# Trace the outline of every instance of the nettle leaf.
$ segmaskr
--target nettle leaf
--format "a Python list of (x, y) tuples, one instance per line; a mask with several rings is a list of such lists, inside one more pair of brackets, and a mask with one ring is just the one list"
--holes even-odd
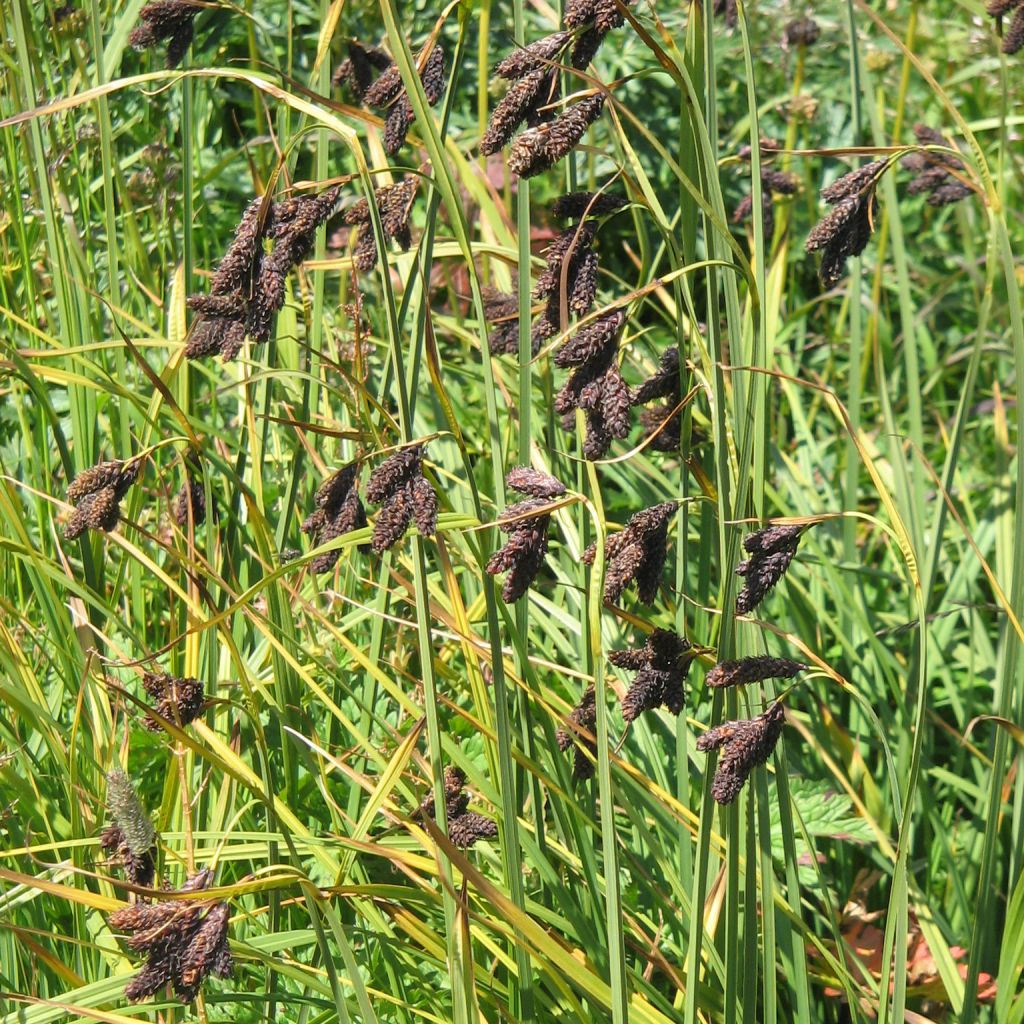
[[(872, 839), (872, 832), (867, 822), (857, 814), (850, 799), (830, 786), (827, 781), (802, 779), (795, 777), (790, 779), (789, 787), (792, 799), (802, 819), (807, 833), (815, 843), (818, 860), (823, 861), (824, 852), (818, 840), (833, 840), (842, 842), (869, 843)], [(802, 835), (798, 830), (795, 840), (801, 884), (814, 885), (818, 879), (812, 860), (812, 853)], [(780, 860), (782, 859), (783, 841), (778, 804), (773, 801), (771, 805), (771, 832), (773, 849)]]

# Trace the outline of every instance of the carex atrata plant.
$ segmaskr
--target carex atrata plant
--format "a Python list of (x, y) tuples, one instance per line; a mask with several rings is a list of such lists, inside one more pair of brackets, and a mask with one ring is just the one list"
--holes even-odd
[(173, 69), (182, 61), (193, 39), (193, 22), (201, 7), (187, 0), (151, 0), (139, 10), (139, 22), (129, 36), (129, 45), (138, 50), (154, 48), (162, 42), (167, 41), (166, 64), (168, 69)]
[(613, 665), (635, 674), (634, 679), (622, 701), (623, 718), (628, 725), (643, 713), (664, 706), (672, 715), (678, 715), (684, 707), (686, 677), (695, 655), (691, 644), (673, 631), (657, 628), (651, 633), (641, 647), (609, 652), (608, 659)]
[(75, 506), (64, 528), (64, 534), (67, 539), (75, 539), (90, 529), (102, 532), (109, 532), (115, 528), (120, 518), (120, 502), (138, 478), (144, 462), (141, 457), (127, 460), (113, 460), (100, 463), (83, 471), (74, 478), (67, 491), (68, 500)]
[(565, 725), (556, 732), (556, 741), (559, 749), (564, 752), (573, 746), (573, 778), (579, 782), (594, 776), (594, 761), (597, 757), (596, 730), (596, 708), (595, 689), (592, 684), (586, 688), (579, 702), (572, 710), (566, 719)]
[(761, 714), (750, 720), (728, 721), (710, 729), (696, 740), (697, 749), (704, 752), (720, 751), (711, 789), (712, 798), (720, 804), (728, 804), (735, 800), (755, 767), (765, 764), (774, 750), (783, 730), (785, 715), (782, 703), (777, 701)]
[[(310, 536), (312, 543), (317, 545), (325, 543), (367, 525), (367, 517), (358, 493), (360, 466), (358, 462), (352, 462), (341, 468), (322, 483), (315, 494), (315, 508), (301, 525), (302, 532)], [(316, 574), (325, 573), (334, 568), (341, 555), (341, 549), (335, 549), (318, 554), (310, 563), (310, 570)]]
[(366, 488), (366, 496), (369, 502), (382, 506), (376, 516), (372, 538), (372, 548), (378, 553), (393, 547), (405, 534), (410, 524), (414, 522), (422, 536), (431, 536), (436, 532), (438, 507), (436, 494), (422, 472), (423, 446), (413, 445), (398, 450), (372, 472)]

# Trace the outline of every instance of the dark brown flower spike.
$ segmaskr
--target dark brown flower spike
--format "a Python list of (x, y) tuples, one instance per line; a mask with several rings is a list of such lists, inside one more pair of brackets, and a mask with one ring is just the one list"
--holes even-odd
[[(605, 575), (604, 598), (607, 603), (615, 605), (630, 582), (636, 582), (639, 600), (645, 604), (652, 604), (656, 596), (667, 555), (667, 532), (669, 524), (678, 507), (678, 502), (670, 501), (644, 509), (634, 515), (623, 530), (607, 539), (605, 549), (608, 564)], [(584, 564), (592, 565), (596, 555), (596, 541), (583, 554)]]
[(522, 178), (529, 178), (549, 169), (570, 153), (580, 141), (587, 130), (599, 117), (603, 109), (604, 95), (598, 94), (583, 99), (570, 106), (556, 119), (523, 132), (517, 137), (511, 148), (508, 160), (510, 170)]
[(817, 41), (820, 35), (820, 26), (814, 19), (806, 17), (792, 20), (784, 28), (784, 41), (788, 47), (810, 47)]
[(492, 327), (488, 337), (488, 348), (492, 355), (508, 354), (513, 355), (517, 354), (519, 349), (519, 320), (518, 316), (519, 306), (517, 294), (502, 292), (489, 285), (482, 288), (482, 297), (485, 317)]
[(720, 804), (728, 804), (735, 800), (755, 767), (765, 764), (774, 750), (781, 735), (785, 720), (784, 708), (780, 702), (775, 702), (765, 712), (751, 720), (730, 721), (709, 730), (697, 740), (697, 749), (705, 752), (721, 750), (711, 789), (712, 797)]
[(553, 91), (557, 86), (557, 75), (544, 68), (539, 68), (530, 72), (514, 83), (494, 109), (480, 144), (480, 150), (483, 155), (491, 155), (498, 152), (508, 144), (521, 124), (535, 114), (543, 106), (552, 101)]
[(720, 662), (708, 672), (705, 681), (708, 687), (714, 689), (742, 686), (770, 679), (782, 679), (791, 678), (808, 668), (806, 664), (789, 659), (766, 656), (755, 656), (745, 658)]
[(362, 102), (373, 80), (375, 70), (384, 71), (392, 65), (391, 57), (381, 48), (374, 46), (364, 46), (356, 40), (351, 40), (347, 47), (348, 56), (337, 68), (332, 77), (332, 85), (348, 87), (357, 100)]
[(187, 469), (185, 480), (175, 497), (172, 508), (174, 518), (181, 530), (187, 529), (190, 519), (195, 527), (202, 525), (206, 520), (207, 504), (206, 495), (201, 476), (192, 469)]
[[(367, 517), (358, 493), (359, 463), (353, 462), (343, 467), (322, 483), (315, 495), (315, 511), (302, 523), (301, 530), (311, 537), (312, 543), (316, 545), (322, 544), (367, 525)], [(311, 571), (316, 574), (325, 573), (334, 568), (341, 556), (341, 548), (322, 553), (310, 561)]]
[(558, 220), (575, 220), (583, 218), (599, 217), (617, 212), (629, 204), (625, 198), (610, 193), (572, 192), (557, 198), (552, 207), (552, 215)]
[[(162, 718), (182, 727), (187, 726), (199, 717), (204, 707), (204, 687), (201, 680), (193, 678), (181, 678), (163, 673), (147, 673), (143, 677), (143, 686), (148, 695), (156, 701), (154, 709)], [(159, 732), (164, 727), (154, 718), (146, 717), (143, 722), (144, 727), (151, 732)]]
[[(573, 777), (577, 782), (590, 778), (595, 773), (593, 760), (597, 758), (596, 729), (596, 711), (595, 688), (591, 685), (585, 691), (580, 701), (572, 710), (566, 720), (566, 727), (560, 728), (556, 733), (556, 739), (559, 749), (563, 752), (574, 746)], [(589, 752), (589, 758), (585, 752)]]
[(172, 69), (180, 63), (193, 39), (193, 21), (201, 8), (185, 0), (150, 0), (139, 12), (139, 23), (129, 35), (129, 45), (138, 50), (152, 48), (167, 40), (166, 63), (168, 69)]
[(746, 614), (754, 610), (785, 574), (796, 552), (800, 537), (805, 526), (769, 526), (746, 537), (743, 545), (750, 557), (737, 566), (736, 573), (744, 577), (744, 585), (737, 598), (736, 609), (738, 614)]
[[(228, 978), (233, 966), (227, 938), (229, 911), (227, 904), (188, 900), (166, 900), (161, 902), (146, 904), (137, 903), (113, 913), (108, 920), (112, 929), (129, 933), (126, 942), (129, 948), (146, 954), (146, 963), (125, 989), (126, 998), (134, 1002), (156, 994), (170, 985), (178, 999), (189, 1001), (194, 999), (206, 978), (212, 974)], [(178, 890), (179, 894), (201, 891), (209, 884), (211, 872), (203, 869)]]
[(68, 499), (76, 506), (64, 527), (64, 537), (69, 540), (77, 539), (89, 529), (107, 533), (115, 528), (120, 518), (120, 502), (138, 477), (142, 467), (142, 458), (125, 461), (115, 460), (99, 464), (84, 471), (75, 478), (68, 488)]
[(1003, 17), (1013, 11), (1013, 16), (1003, 36), (1002, 51), (1009, 56), (1018, 52), (1024, 45), (1024, 4), (1019, 0), (989, 0), (986, 9), (986, 13), (1001, 25)]
[[(492, 839), (498, 836), (498, 828), (496, 822), (486, 816), (467, 810), (469, 798), (465, 790), (465, 774), (455, 766), (447, 766), (444, 772), (444, 781), (445, 807), (449, 838), (454, 845), (463, 849), (469, 848), (482, 839)], [(420, 805), (420, 813), (427, 817), (435, 817), (435, 802), (432, 790), (425, 796)]]
[(417, 445), (399, 450), (376, 469), (370, 477), (366, 490), (367, 500), (382, 506), (376, 517), (372, 540), (373, 550), (379, 553), (393, 546), (404, 536), (410, 524), (414, 521), (422, 535), (429, 536), (436, 532), (437, 506), (436, 494), (422, 474), (423, 446)]
[(874, 161), (846, 174), (821, 191), (821, 197), (834, 208), (810, 231), (805, 246), (807, 252), (822, 251), (822, 261), (819, 274), (823, 286), (831, 287), (841, 280), (847, 259), (862, 254), (873, 231), (876, 203), (875, 192), (881, 176), (889, 166), (888, 161)]
[[(971, 195), (972, 189), (958, 178), (955, 172), (965, 173), (964, 163), (950, 152), (920, 151), (905, 157), (901, 166), (916, 173), (906, 189), (910, 195), (927, 194), (927, 204), (938, 207), (948, 205)], [(939, 132), (919, 122), (914, 127), (914, 133), (919, 145), (953, 148), (950, 142)]]
[(514, 51), (502, 60), (495, 69), (496, 76), (508, 80), (517, 80), (541, 68), (549, 68), (551, 63), (555, 61), (571, 40), (569, 33), (560, 31), (544, 37)]
[(642, 647), (628, 650), (609, 652), (608, 659), (613, 664), (637, 675), (622, 701), (623, 718), (629, 724), (644, 712), (664, 706), (673, 714), (678, 715), (683, 709), (685, 697), (685, 681), (695, 653), (688, 641), (671, 631), (656, 629), (646, 640)]
[[(398, 66), (393, 64), (371, 84), (362, 98), (367, 105), (376, 108), (390, 107), (385, 121), (384, 148), (389, 155), (395, 155), (404, 145), (408, 131), (415, 119), (414, 113), (403, 84)], [(443, 95), (445, 83), (445, 69), (444, 52), (441, 46), (435, 45), (427, 57), (420, 74), (420, 79), (427, 102), (432, 106), (436, 105)]]
[(547, 533), (550, 520), (550, 511), (540, 511), (549, 507), (549, 500), (565, 493), (565, 486), (555, 478), (527, 467), (517, 467), (509, 472), (505, 480), (510, 488), (533, 496), (529, 500), (507, 507), (499, 525), (500, 529), (509, 534), (509, 539), (503, 547), (493, 553), (485, 568), (490, 575), (507, 573), (502, 592), (503, 601), (513, 603), (525, 594), (543, 565), (548, 543)]

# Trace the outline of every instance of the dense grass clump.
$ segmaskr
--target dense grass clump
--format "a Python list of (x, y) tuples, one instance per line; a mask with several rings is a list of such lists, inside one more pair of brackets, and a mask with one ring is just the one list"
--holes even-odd
[(553, 4), (283, 0), (261, 3), (15, 0), (0, 6), (5, 61), (0, 80), (0, 388), (0, 1024), (130, 1020), (444, 1022), (1022, 1021), (1024, 796), (1019, 755), (1024, 704), (1024, 445), (1018, 57), (1024, 34), (1021, 3), (799, 5), (781, 0), (562, 0)]

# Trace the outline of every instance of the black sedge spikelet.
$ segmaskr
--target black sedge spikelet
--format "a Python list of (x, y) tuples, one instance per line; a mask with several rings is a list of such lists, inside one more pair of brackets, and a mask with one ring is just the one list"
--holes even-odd
[(549, 169), (570, 153), (580, 141), (587, 130), (599, 117), (603, 109), (604, 96), (599, 94), (582, 99), (568, 108), (555, 120), (524, 131), (516, 139), (511, 148), (508, 160), (509, 169), (521, 178), (529, 178)]
[(570, 63), (573, 68), (580, 71), (585, 71), (593, 61), (600, 49), (607, 33), (599, 30), (596, 26), (592, 25), (580, 34), (576, 39), (570, 55)]
[(544, 37), (512, 52), (501, 61), (495, 69), (496, 77), (508, 80), (517, 80), (540, 68), (546, 68), (554, 61), (569, 42), (571, 37), (568, 32), (560, 31)]
[(347, 46), (348, 57), (338, 66), (332, 77), (332, 86), (347, 85), (356, 99), (362, 102), (373, 80), (374, 70), (386, 70), (391, 64), (391, 58), (383, 49), (373, 46), (364, 46), (356, 40), (351, 40)]
[(750, 557), (737, 566), (736, 573), (744, 577), (744, 585), (737, 597), (736, 608), (738, 614), (747, 614), (754, 610), (785, 574), (796, 552), (804, 526), (775, 525), (749, 535), (744, 541), (744, 547)]
[(550, 499), (560, 497), (566, 493), (566, 486), (551, 475), (527, 466), (519, 466), (509, 471), (506, 477), (506, 483), (512, 489), (536, 498)]
[(609, 351), (614, 352), (618, 336), (625, 323), (625, 310), (617, 309), (598, 317), (578, 330), (575, 335), (564, 343), (555, 355), (554, 359), (555, 365), (561, 368), (580, 367), (595, 360), (606, 358)]
[(415, 114), (407, 95), (403, 92), (391, 108), (385, 121), (385, 128), (383, 142), (385, 152), (390, 156), (396, 155), (405, 143), (408, 132), (415, 120)]
[(596, 11), (596, 0), (568, 0), (564, 7), (562, 20), (565, 27), (572, 28), (580, 27), (592, 21)]
[(670, 398), (678, 401), (680, 394), (680, 363), (678, 347), (673, 345), (662, 353), (658, 370), (640, 385), (632, 391), (632, 405), (646, 404), (657, 399)]
[(68, 487), (68, 498), (75, 507), (64, 528), (64, 537), (69, 540), (77, 539), (89, 529), (107, 533), (115, 528), (120, 518), (120, 502), (140, 474), (142, 467), (141, 458), (126, 461), (114, 460), (96, 465), (80, 473)]
[[(468, 811), (469, 796), (465, 791), (465, 774), (455, 766), (447, 766), (444, 772), (443, 783), (449, 840), (458, 848), (467, 849), (484, 839), (494, 839), (498, 834), (498, 827), (495, 821), (479, 813)], [(433, 790), (422, 799), (419, 810), (426, 817), (435, 818), (435, 802)]]
[[(901, 163), (904, 168), (916, 172), (906, 189), (910, 195), (927, 194), (927, 204), (938, 207), (951, 204), (971, 195), (972, 189), (958, 178), (955, 172), (963, 173), (965, 169), (963, 162), (951, 153), (928, 151), (919, 151), (904, 158)], [(922, 146), (939, 146), (951, 149), (952, 145), (941, 133), (919, 122), (913, 129), (917, 142)]]
[(111, 824), (105, 827), (99, 838), (99, 846), (109, 856), (108, 864), (120, 866), (129, 882), (142, 887), (150, 887), (154, 880), (156, 869), (156, 846), (152, 846), (141, 855), (133, 852), (129, 846), (118, 824)]
[(875, 161), (845, 175), (821, 191), (822, 198), (835, 208), (809, 233), (805, 248), (809, 252), (821, 249), (823, 256), (820, 272), (822, 282), (827, 288), (835, 284), (841, 279), (848, 258), (859, 255), (866, 246), (873, 229), (876, 202), (875, 191), (879, 178), (888, 165), (885, 161)]
[[(622, 26), (626, 20), (620, 10), (618, 3), (614, 0), (595, 0), (594, 7), (594, 27), (598, 32), (605, 33)], [(628, 6), (633, 0), (621, 0), (623, 8)]]
[[(205, 979), (212, 974), (228, 978), (233, 965), (227, 939), (229, 911), (227, 904), (187, 900), (166, 900), (156, 903), (137, 903), (111, 914), (109, 921), (111, 928), (127, 933), (126, 943), (130, 949), (146, 953), (146, 963), (125, 989), (126, 998), (135, 1002), (153, 995), (170, 985), (178, 998), (185, 1002), (194, 999)], [(202, 891), (209, 883), (212, 872), (204, 869), (178, 889), (178, 894)]]
[(567, 277), (569, 290), (572, 289), (579, 265), (590, 251), (595, 237), (595, 227), (585, 223), (561, 232), (551, 243), (545, 253), (546, 267), (538, 279), (534, 289), (534, 297), (538, 299), (549, 297), (558, 293), (563, 272), (568, 261)]
[[(604, 599), (608, 604), (615, 604), (630, 583), (636, 581), (640, 602), (647, 604), (653, 603), (667, 556), (667, 528), (678, 507), (678, 502), (670, 501), (646, 508), (632, 516), (624, 529), (606, 540), (605, 551), (608, 564), (605, 576)], [(586, 549), (582, 559), (585, 564), (592, 565), (596, 556), (596, 542)]]
[(623, 718), (628, 724), (644, 712), (664, 706), (673, 714), (679, 714), (683, 707), (685, 696), (685, 680), (694, 657), (691, 645), (685, 639), (672, 631), (656, 629), (646, 640), (642, 647), (628, 650), (609, 652), (608, 659), (613, 664), (637, 675), (622, 701)]
[(483, 308), (486, 319), (492, 326), (488, 339), (488, 347), (491, 355), (516, 355), (519, 349), (519, 305), (517, 295), (500, 291), (489, 284), (482, 289)]
[(513, 489), (532, 496), (528, 500), (507, 507), (499, 525), (501, 530), (509, 534), (509, 539), (503, 547), (493, 553), (484, 570), (492, 575), (507, 573), (502, 592), (503, 601), (510, 604), (524, 596), (543, 566), (548, 544), (547, 534), (551, 513), (545, 511), (551, 498), (565, 494), (565, 486), (556, 478), (528, 467), (516, 467), (506, 475), (506, 484)]
[[(310, 536), (314, 544), (322, 544), (367, 525), (366, 513), (358, 494), (359, 462), (353, 462), (344, 466), (325, 480), (317, 490), (314, 498), (315, 510), (301, 525), (302, 531)], [(342, 554), (341, 549), (334, 549), (320, 554), (310, 561), (310, 569), (315, 574), (325, 573), (334, 568)]]
[[(162, 718), (182, 727), (187, 726), (198, 718), (204, 706), (205, 696), (202, 680), (187, 677), (182, 678), (163, 673), (144, 673), (143, 686), (146, 691), (156, 702), (154, 709)], [(144, 727), (151, 732), (159, 732), (163, 727), (156, 718), (146, 717), (143, 722)]]
[(628, 202), (625, 198), (611, 193), (571, 192), (556, 199), (551, 210), (553, 216), (560, 220), (574, 220), (593, 217), (598, 217), (617, 212), (626, 206)]
[(374, 81), (367, 89), (362, 99), (366, 105), (373, 108), (383, 108), (390, 104), (403, 90), (402, 77), (397, 65), (390, 64)]
[[(595, 688), (591, 685), (584, 692), (581, 699), (566, 718), (566, 726), (557, 730), (556, 741), (560, 750), (565, 751), (574, 745), (573, 778), (577, 781), (582, 781), (594, 776), (594, 762), (597, 756), (597, 745), (594, 736), (596, 729), (596, 709)], [(584, 751), (590, 752), (589, 759)]]
[(176, 67), (184, 56), (193, 38), (193, 21), (200, 8), (185, 0), (150, 0), (139, 12), (140, 21), (129, 36), (129, 45), (139, 50), (153, 47), (164, 40), (168, 41), (166, 63), (168, 70)]
[(510, 142), (519, 127), (537, 105), (538, 98), (544, 94), (545, 85), (551, 80), (546, 68), (539, 68), (528, 73), (513, 84), (493, 110), (486, 130), (480, 142), (480, 150), (483, 155), (491, 155), (498, 152)]
[(792, 678), (809, 667), (803, 663), (789, 659), (766, 656), (753, 656), (744, 658), (720, 662), (708, 672), (705, 681), (709, 688), (716, 689), (748, 685), (768, 679), (781, 679)]
[(373, 550), (379, 553), (393, 546), (404, 536), (410, 524), (414, 521), (423, 536), (432, 536), (436, 530), (437, 510), (437, 495), (422, 473), (423, 446), (416, 445), (399, 450), (374, 471), (369, 480), (366, 491), (367, 499), (382, 506), (376, 517), (372, 539)]
[(195, 528), (205, 523), (207, 508), (206, 495), (202, 480), (199, 476), (187, 471), (186, 478), (174, 499), (172, 510), (174, 518), (180, 528), (187, 529), (190, 518)]
[(751, 720), (730, 721), (709, 730), (696, 741), (697, 749), (705, 752), (720, 750), (719, 758), (711, 789), (712, 797), (720, 804), (728, 804), (736, 799), (754, 768), (766, 763), (777, 745), (785, 723), (785, 713), (781, 703), (775, 702), (765, 712)]

